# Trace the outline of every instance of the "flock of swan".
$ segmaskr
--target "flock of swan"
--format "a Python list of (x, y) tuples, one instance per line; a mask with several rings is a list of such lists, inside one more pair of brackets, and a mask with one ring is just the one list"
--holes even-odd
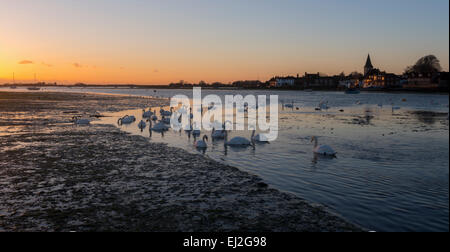
[[(224, 140), (224, 146), (237, 147), (242, 147), (255, 146), (255, 143), (269, 143), (266, 141), (261, 140), (259, 133), (256, 137), (255, 135), (255, 131), (254, 129), (251, 137), (250, 140), (244, 137), (240, 137), (240, 136), (235, 137), (230, 140), (228, 140), (228, 131), (226, 130), (214, 130), (213, 128), (213, 131), (211, 135), (211, 138), (215, 140)], [(194, 145), (197, 149), (207, 149), (208, 147), (208, 139), (209, 139), (207, 135), (204, 135), (202, 139), (203, 140), (195, 140)], [(195, 137), (199, 136), (201, 134), (199, 133), (193, 136)]]
[[(185, 130), (189, 137), (194, 136), (194, 147), (199, 150), (204, 151), (208, 148), (208, 142), (210, 138), (214, 141), (218, 141), (222, 140), (225, 147), (251, 147), (255, 148), (256, 143), (266, 144), (270, 143), (260, 134), (256, 134), (256, 130), (253, 130), (250, 138), (238, 136), (229, 139), (229, 131), (225, 129), (227, 123), (232, 123), (228, 121), (220, 126), (221, 129), (217, 129), (213, 127), (210, 137), (205, 134), (201, 138), (202, 131), (197, 128), (195, 122), (192, 126), (191, 118), (193, 117), (191, 108), (190, 119), (191, 128)], [(141, 132), (148, 126), (150, 131), (163, 133), (166, 131), (170, 130), (170, 118), (174, 112), (173, 108), (167, 111), (161, 108), (159, 114), (161, 118), (157, 117), (156, 110), (142, 110), (142, 119), (137, 125)], [(312, 137), (310, 142), (314, 143), (313, 153), (319, 155), (335, 157), (337, 153), (333, 148), (327, 145), (318, 145), (318, 137)], [(118, 119), (118, 125), (131, 124), (137, 121), (135, 116), (126, 115)], [(327, 102), (323, 102), (324, 106), (321, 107), (328, 108)], [(293, 109), (295, 104), (285, 104), (292, 106)], [(181, 116), (178, 121), (181, 122)]]
[[(331, 108), (329, 104), (328, 100), (322, 100), (315, 108), (316, 111), (321, 111), (326, 110), (326, 111), (330, 109)], [(295, 105), (294, 101), (293, 101), (290, 103), (281, 104), (283, 108), (294, 109), (300, 110), (300, 107)], [(396, 106), (391, 100), (390, 106), (391, 104), (392, 112), (399, 110), (402, 108), (400, 106)], [(364, 105), (364, 103), (362, 101), (358, 100), (353, 104), (358, 105)], [(377, 106), (381, 108), (383, 108), (384, 104), (382, 103), (378, 103)], [(403, 99), (402, 102), (406, 102), (406, 99)], [(433, 103), (433, 102), (430, 104), (435, 105), (438, 103)], [(340, 111), (342, 112), (345, 111), (341, 109)]]
[[(160, 132), (163, 133), (166, 131), (170, 130), (170, 118), (174, 112), (174, 108), (170, 108), (170, 110), (164, 110), (162, 107), (159, 112), (160, 118), (158, 118), (156, 110), (142, 110), (142, 119), (137, 125), (141, 132), (148, 126), (150, 131)], [(263, 135), (256, 134), (256, 130), (252, 130), (252, 135), (248, 138), (238, 136), (234, 137), (229, 140), (229, 131), (225, 130), (225, 124), (214, 127), (210, 136), (212, 140), (223, 140), (224, 146), (239, 147), (246, 147), (251, 146), (255, 147), (255, 143), (270, 143), (261, 136)], [(206, 150), (208, 147), (208, 142), (209, 138), (206, 134), (200, 139), (202, 131), (193, 126), (191, 121), (193, 116), (191, 107), (189, 117), (191, 128), (190, 130), (185, 130), (189, 137), (194, 136), (194, 147), (201, 150)], [(335, 157), (337, 153), (330, 145), (319, 145), (317, 137), (312, 137), (310, 142), (314, 144), (313, 153), (319, 155)], [(131, 124), (136, 122), (136, 117), (134, 116), (126, 115), (118, 119), (117, 123), (119, 126)], [(315, 110), (319, 111), (331, 109), (327, 100), (322, 100), (318, 105)], [(73, 123), (77, 125), (89, 125), (91, 121), (77, 117), (73, 117)], [(300, 108), (295, 106), (294, 102), (281, 105), (285, 108), (290, 108), (299, 110)], [(402, 109), (391, 102), (392, 112)], [(177, 112), (186, 113), (186, 108), (182, 108)], [(355, 104), (360, 105), (364, 104), (360, 101), (356, 101)], [(213, 104), (208, 107), (209, 111), (214, 108)], [(378, 103), (378, 107), (383, 108), (383, 103)], [(243, 111), (248, 111), (248, 107), (247, 105)], [(203, 113), (203, 107), (199, 111)], [(181, 117), (177, 120), (181, 123)], [(217, 131), (216, 128), (223, 128)], [(405, 102), (406, 98), (401, 101)]]

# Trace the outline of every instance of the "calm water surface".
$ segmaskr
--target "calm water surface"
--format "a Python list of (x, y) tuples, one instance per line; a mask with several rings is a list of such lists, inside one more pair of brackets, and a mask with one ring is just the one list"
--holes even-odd
[[(275, 188), (293, 193), (312, 202), (321, 203), (353, 222), (370, 229), (378, 231), (449, 231), (449, 166), (448, 95), (428, 94), (411, 94), (363, 93), (356, 95), (348, 95), (338, 92), (324, 92), (276, 91), (268, 93), (264, 91), (231, 91), (203, 90), (203, 95), (214, 94), (221, 96), (228, 94), (279, 94), (280, 103), (294, 103), (299, 109), (284, 109), (280, 107), (278, 140), (269, 144), (257, 144), (255, 148), (237, 149), (224, 147), (223, 141), (209, 142), (209, 147), (204, 154), (218, 161), (226, 163), (258, 175)], [(146, 136), (150, 141), (167, 143), (171, 146), (179, 147), (194, 153), (199, 153), (193, 146), (194, 139), (183, 132), (168, 131), (164, 135), (153, 132), (151, 135), (147, 127), (142, 133), (135, 124), (120, 127), (125, 131)], [(176, 94), (192, 95), (192, 90), (151, 90), (129, 89), (71, 89), (75, 92), (90, 92), (147, 96), (170, 97)], [(315, 157), (312, 152), (311, 136), (319, 136), (319, 143), (330, 145), (339, 153), (335, 159)], [(142, 110), (110, 114), (99, 123), (116, 124), (118, 117), (128, 114), (135, 114), (140, 122)], [(329, 100), (329, 111), (318, 111), (314, 109), (321, 100)], [(231, 137), (236, 136), (250, 137), (251, 132), (231, 132)], [(392, 104), (400, 109), (392, 111)]]

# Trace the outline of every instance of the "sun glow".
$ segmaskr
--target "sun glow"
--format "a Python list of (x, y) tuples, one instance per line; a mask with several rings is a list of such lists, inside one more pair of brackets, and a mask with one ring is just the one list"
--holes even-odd
[[(56, 1), (46, 0), (32, 1), (22, 0), (5, 2), (0, 9), (0, 82), (10, 82), (14, 71), (18, 82), (34, 81), (35, 73), (38, 81), (63, 83), (124, 84), (166, 84), (182, 80), (195, 83), (201, 81), (226, 83), (238, 80), (267, 80), (274, 76), (300, 75), (306, 72), (322, 72), (331, 75), (363, 70), (361, 66), (368, 52), (376, 56), (378, 67), (389, 72), (400, 73), (420, 57), (432, 53), (440, 59), (443, 68), (448, 71), (448, 0), (429, 4), (419, 0), (407, 5), (389, 3), (389, 11), (395, 13), (382, 20), (376, 10), (381, 4), (368, 3), (358, 4), (342, 2), (291, 1), (282, 4), (269, 1), (250, 1), (238, 4), (227, 1), (174, 1), (148, 1), (114, 2), (99, 0), (94, 3), (90, 1)], [(347, 12), (356, 13), (350, 21), (340, 14)], [(434, 15), (428, 16), (423, 12), (424, 8), (432, 8)], [(397, 26), (392, 26), (392, 22), (402, 20)], [(418, 38), (416, 34), (428, 34)]]

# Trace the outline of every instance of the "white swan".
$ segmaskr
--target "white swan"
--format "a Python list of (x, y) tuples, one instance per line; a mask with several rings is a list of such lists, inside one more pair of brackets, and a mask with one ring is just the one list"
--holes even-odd
[(146, 118), (151, 118), (154, 114), (151, 110), (147, 111), (146, 112), (144, 108), (143, 112), (143, 116), (141, 117)]
[(337, 152), (333, 150), (333, 148), (327, 145), (320, 145), (319, 147), (317, 137), (313, 136), (315, 137), (312, 137), (311, 142), (314, 142), (314, 147), (313, 152), (316, 154), (327, 156), (334, 156), (338, 153)]
[(211, 136), (214, 139), (224, 139), (225, 137), (225, 130), (215, 130), (215, 128), (213, 128)]
[(255, 137), (256, 130), (253, 130), (251, 139), (252, 139), (253, 142), (267, 143), (270, 141), (266, 140), (268, 139), (263, 137), (259, 134), (258, 133)]
[(136, 118), (133, 116), (129, 116), (127, 115), (123, 117), (118, 120), (118, 124), (121, 125), (126, 124), (130, 124), (136, 121)]
[[(196, 130), (194, 126), (193, 128), (191, 124), (192, 134), (194, 137), (199, 137), (201, 134), (201, 130), (197, 129)], [(195, 126), (198, 124), (194, 123)]]
[(161, 122), (158, 123), (153, 126), (152, 127), (152, 122), (153, 121), (149, 120), (150, 126), (150, 130), (159, 132), (164, 131), (170, 130), (169, 129), (169, 127), (165, 124)]
[(158, 117), (156, 115), (156, 110), (154, 110), (153, 115), (151, 118), (152, 121), (157, 121), (158, 119)]
[(171, 106), (170, 111), (166, 111), (162, 109), (160, 111), (161, 116), (165, 116), (169, 117), (172, 116), (173, 112), (173, 106), (172, 108)]
[(138, 127), (141, 131), (146, 128), (147, 125), (142, 119), (138, 125)]
[(225, 146), (251, 146), (252, 144), (249, 140), (243, 137), (235, 137), (229, 141), (228, 140), (228, 134), (226, 130), (225, 133), (225, 143), (224, 141)]
[(207, 142), (208, 138), (205, 134), (203, 138), (204, 139), (195, 142), (194, 144), (196, 148), (201, 149), (206, 149), (207, 147)]
[(163, 122), (165, 124), (170, 124), (171, 123), (171, 119), (169, 118), (165, 118), (164, 116), (161, 120), (161, 122)]
[(86, 119), (81, 119), (78, 117), (73, 117), (73, 120), (74, 124), (79, 125), (89, 125), (90, 123), (90, 121)]
[(193, 130), (192, 133), (193, 136), (196, 137), (200, 136), (201, 134), (201, 130)]

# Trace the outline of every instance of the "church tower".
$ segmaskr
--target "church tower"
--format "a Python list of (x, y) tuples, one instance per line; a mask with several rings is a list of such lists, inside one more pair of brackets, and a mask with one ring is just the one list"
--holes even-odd
[(365, 65), (364, 68), (364, 75), (367, 75), (370, 71), (374, 69), (374, 68), (371, 62), (370, 54), (369, 54)]

